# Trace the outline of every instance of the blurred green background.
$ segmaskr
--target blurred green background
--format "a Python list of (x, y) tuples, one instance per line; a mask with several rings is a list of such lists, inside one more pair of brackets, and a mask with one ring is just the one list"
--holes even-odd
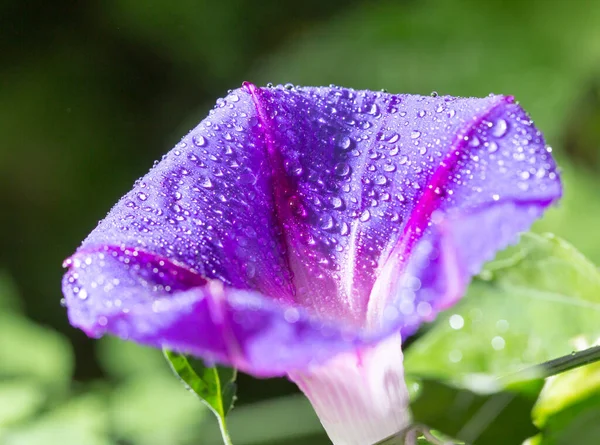
[[(391, 1), (356, 0), (256, 1), (60, 0), (0, 0), (0, 440), (0, 444), (147, 445), (218, 443), (213, 424), (197, 401), (172, 378), (160, 353), (109, 339), (94, 342), (69, 326), (60, 301), (61, 263), (139, 177), (205, 115), (216, 99), (244, 81), (344, 86), (412, 93), (479, 96), (491, 93), (514, 94), (544, 132), (564, 171), (565, 199), (538, 224), (535, 230), (555, 232), (575, 245), (596, 264), (600, 263), (600, 180), (600, 1), (419, 0)], [(285, 443), (318, 443), (319, 423), (287, 380), (258, 381), (242, 375), (233, 434), (238, 443), (268, 443), (270, 435), (290, 437)]]

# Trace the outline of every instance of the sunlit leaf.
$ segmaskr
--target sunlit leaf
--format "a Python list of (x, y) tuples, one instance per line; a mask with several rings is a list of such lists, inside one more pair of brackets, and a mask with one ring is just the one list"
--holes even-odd
[(532, 412), (535, 423), (543, 430), (538, 443), (542, 445), (575, 444), (581, 445), (586, 444), (595, 445), (600, 437), (600, 364), (599, 362), (575, 369), (548, 379)]
[(600, 274), (594, 266), (567, 243), (551, 235), (541, 236), (530, 234), (524, 236), (520, 244), (511, 250), (513, 256), (491, 263), (471, 286), (467, 295), (460, 304), (445, 313), (426, 334), (416, 341), (407, 351), (405, 365), (407, 373), (445, 379), (459, 386), (478, 391), (492, 391), (498, 389), (499, 382), (497, 378), (536, 364), (571, 353), (576, 347), (575, 340), (585, 338), (590, 342), (600, 336)]

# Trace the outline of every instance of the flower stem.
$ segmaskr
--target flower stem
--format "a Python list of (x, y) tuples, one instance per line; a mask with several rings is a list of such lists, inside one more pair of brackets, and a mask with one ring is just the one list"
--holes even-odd
[(593, 347), (564, 356), (536, 365), (524, 369), (508, 376), (503, 379), (505, 383), (513, 383), (536, 379), (541, 379), (553, 376), (589, 364), (600, 361), (600, 346)]
[(224, 445), (233, 445), (225, 424), (225, 420), (221, 417), (217, 415), (220, 430)]

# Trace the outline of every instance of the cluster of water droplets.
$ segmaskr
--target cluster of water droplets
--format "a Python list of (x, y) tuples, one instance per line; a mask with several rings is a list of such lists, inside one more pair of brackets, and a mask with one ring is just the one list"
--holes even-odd
[[(420, 237), (447, 212), (458, 211), (503, 199), (515, 199), (530, 189), (543, 195), (545, 191), (544, 178), (551, 183), (556, 175), (540, 134), (531, 124), (530, 119), (516, 107), (510, 112), (505, 98), (494, 96), (482, 99), (458, 99), (434, 95), (427, 97), (350, 90), (341, 88), (300, 88), (292, 86), (281, 86), (269, 89), (263, 96), (269, 120), (268, 128), (279, 156), (283, 159), (288, 182), (279, 197), (290, 210), (290, 217), (284, 228), (286, 237), (298, 259), (292, 263), (301, 265), (306, 282), (296, 281), (299, 298), (308, 305), (322, 305), (327, 313), (350, 318), (363, 316), (377, 270), (405, 232), (409, 219), (414, 226), (410, 236)], [(422, 213), (420, 219), (413, 216), (414, 211)]]
[[(107, 253), (98, 251), (98, 247), (127, 248), (140, 254), (107, 266), (104, 274), (130, 274), (144, 290), (159, 284), (166, 279), (161, 275), (141, 276), (138, 272), (147, 268), (150, 256), (156, 255), (174, 267), (189, 271), (201, 280), (215, 279), (240, 289), (254, 289), (283, 300), (290, 299), (293, 293), (281, 228), (276, 219), (269, 170), (266, 166), (263, 133), (254, 105), (246, 92), (236, 91), (218, 102), (207, 118), (178, 143), (147, 175), (136, 182), (132, 191), (128, 193), (89, 237), (70, 263), (70, 279), (90, 274), (81, 258), (97, 263)], [(98, 303), (111, 300), (115, 294), (128, 292), (122, 277), (109, 290), (105, 286), (85, 287), (85, 292)], [(84, 287), (69, 282), (73, 291)], [(93, 273), (100, 274), (100, 268)], [(148, 292), (147, 297), (155, 294)]]
[[(85, 242), (81, 252), (91, 249), (92, 264), (106, 253), (95, 250), (98, 246), (118, 247), (118, 267), (144, 287), (162, 286), (162, 268), (147, 276), (140, 274), (156, 255), (169, 263), (165, 265), (203, 279), (215, 279), (236, 288), (257, 290), (270, 298), (299, 303), (314, 313), (357, 325), (363, 323), (374, 282), (389, 256), (411, 257), (413, 243), (426, 238), (422, 264), (405, 278), (393, 306), (387, 306), (385, 316), (391, 324), (399, 317), (418, 319), (431, 317), (440, 293), (434, 278), (422, 276), (439, 253), (434, 227), (448, 215), (502, 200), (543, 199), (555, 183), (556, 172), (541, 135), (524, 112), (499, 95), (481, 99), (401, 95), (337, 88), (303, 88), (287, 85), (262, 89), (233, 91), (193, 130), (127, 194)], [(85, 268), (76, 254), (68, 279), (81, 280), (77, 275)], [(89, 285), (70, 283), (73, 294), (90, 293)], [(126, 289), (121, 278), (110, 290), (96, 285), (99, 300), (116, 286)], [(132, 262), (122, 245), (141, 255)], [(299, 313), (285, 312), (289, 323), (297, 321)]]

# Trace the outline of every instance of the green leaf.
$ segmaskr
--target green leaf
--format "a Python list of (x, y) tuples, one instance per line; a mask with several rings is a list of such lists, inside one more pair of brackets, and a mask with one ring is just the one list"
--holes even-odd
[(528, 420), (538, 392), (541, 387), (541, 382), (537, 382), (537, 390), (531, 394), (504, 391), (485, 395), (480, 395), (465, 389), (461, 389), (433, 380), (426, 379), (421, 382), (421, 387), (419, 395), (411, 404), (414, 420), (472, 445), (495, 445), (520, 444), (526, 439), (537, 432), (536, 427)]
[(235, 382), (236, 376), (236, 369), (215, 366), (213, 367), (208, 367), (198, 360), (189, 359), (184, 355), (164, 349), (164, 353), (173, 370), (183, 383), (205, 403), (217, 417), (224, 442), (227, 444), (231, 443), (227, 429), (225, 417), (233, 406), (235, 399), (236, 386)]
[(454, 308), (441, 315), (432, 328), (405, 351), (405, 368), (407, 373), (450, 381), (460, 387), (468, 388), (477, 392), (495, 391), (501, 388), (499, 377), (548, 360), (571, 353), (584, 340), (591, 343), (600, 336), (600, 274), (594, 265), (567, 243), (551, 235), (528, 234), (503, 259), (489, 264), (479, 278), (473, 282), (466, 297)]
[(578, 368), (548, 379), (532, 412), (535, 423), (543, 430), (538, 443), (542, 445), (554, 445), (571, 443), (595, 445), (600, 437), (600, 378), (600, 363), (593, 364)]

